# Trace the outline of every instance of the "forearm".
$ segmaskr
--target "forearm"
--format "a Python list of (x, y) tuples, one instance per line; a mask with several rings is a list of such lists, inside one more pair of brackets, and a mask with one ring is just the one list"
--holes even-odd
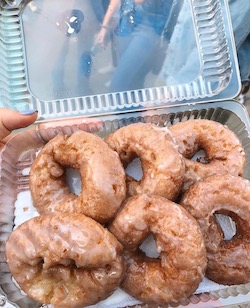
[(116, 13), (120, 7), (121, 3), (121, 0), (111, 0), (106, 13), (103, 20), (102, 26), (105, 27), (110, 27), (111, 25), (111, 21), (113, 17)]
[[(133, 1), (137, 4), (142, 4), (146, 1), (144, 0), (135, 0)], [(166, 1), (167, 1), (168, 0), (166, 0)]]

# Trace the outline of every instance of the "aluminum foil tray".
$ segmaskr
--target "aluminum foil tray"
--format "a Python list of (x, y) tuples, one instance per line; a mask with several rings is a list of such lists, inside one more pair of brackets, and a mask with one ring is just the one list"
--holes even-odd
[[(152, 63), (152, 69), (147, 73), (144, 86), (110, 91), (109, 85), (119, 62), (117, 58), (117, 34), (112, 32), (107, 48), (100, 50), (94, 44), (94, 39), (100, 28), (100, 20), (101, 1), (81, 0), (0, 0), (0, 105), (20, 110), (37, 109), (41, 120), (63, 118), (73, 116), (106, 114), (174, 105), (187, 102), (206, 102), (213, 100), (232, 99), (236, 97), (240, 89), (240, 79), (227, 0), (174, 0), (166, 26), (165, 37), (169, 43), (159, 47), (165, 54), (157, 70), (154, 65), (161, 57), (155, 53), (148, 60), (147, 65)], [(132, 78), (130, 72), (126, 79)]]
[[(181, 105), (177, 107), (157, 109), (139, 112), (134, 112), (123, 114), (89, 118), (83, 117), (77, 117), (72, 119), (56, 120), (39, 124), (30, 130), (26, 130), (14, 136), (6, 145), (2, 150), (0, 164), (0, 281), (0, 299), (10, 307), (19, 307), (23, 308), (32, 307), (41, 307), (41, 305), (35, 302), (22, 292), (14, 282), (8, 268), (5, 258), (5, 243), (13, 229), (17, 225), (34, 216), (35, 213), (28, 204), (32, 202), (29, 193), (29, 169), (36, 156), (36, 154), (44, 145), (47, 142), (59, 133), (65, 134), (69, 136), (75, 131), (80, 129), (88, 131), (98, 135), (102, 138), (121, 127), (136, 122), (148, 122), (153, 123), (161, 127), (168, 127), (177, 122), (189, 121), (191, 119), (210, 119), (221, 123), (227, 126), (238, 135), (243, 145), (246, 153), (246, 161), (244, 177), (250, 180), (250, 125), (247, 113), (243, 106), (235, 101), (228, 101), (212, 104)], [(241, 285), (227, 286), (206, 283), (202, 285), (195, 294), (186, 300), (182, 305), (188, 307), (221, 307), (233, 303), (243, 304), (245, 302), (250, 302), (250, 283)], [(95, 307), (106, 307), (111, 308), (124, 307), (118, 303), (111, 305), (110, 302), (105, 305)], [(128, 303), (134, 305), (139, 303), (130, 299)], [(21, 203), (17, 207), (18, 199)]]

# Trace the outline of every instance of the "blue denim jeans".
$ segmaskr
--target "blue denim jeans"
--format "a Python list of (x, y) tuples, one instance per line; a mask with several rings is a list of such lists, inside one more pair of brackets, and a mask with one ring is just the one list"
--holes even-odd
[(144, 88), (145, 78), (149, 71), (150, 71), (153, 57), (154, 54), (159, 47), (160, 36), (150, 27), (146, 25), (140, 24), (133, 33), (127, 36), (124, 36), (117, 38), (117, 45), (116, 47), (118, 60), (117, 58), (118, 63), (113, 75), (112, 78), (109, 90), (110, 92), (114, 92), (130, 90)]
[(241, 79), (243, 84), (250, 80), (250, 23), (249, 19), (250, 13), (250, 1), (240, 0), (229, 0), (229, 4), (232, 21), (234, 34), (238, 57), (240, 71), (241, 75)]
[(162, 12), (151, 12), (147, 6), (137, 6), (134, 19), (135, 24), (133, 31), (128, 31), (126, 35), (122, 35), (117, 32), (115, 36), (117, 56), (117, 66), (113, 75), (112, 78), (109, 90), (113, 92), (131, 90), (144, 88), (145, 78), (150, 71), (154, 69), (155, 58), (160, 47), (161, 38), (161, 34), (168, 19), (173, 1), (168, 0), (161, 3), (162, 7)]
[[(195, 41), (190, 40), (190, 38), (194, 37), (191, 32), (193, 28), (188, 12), (189, 8), (189, 2), (185, 1), (181, 11), (180, 10), (179, 22), (173, 33), (167, 52), (166, 60), (161, 71), (161, 77), (169, 84), (174, 84), (185, 83), (193, 80), (199, 73), (199, 67), (200, 67), (196, 45)], [(242, 83), (249, 81), (250, 77), (250, 24), (249, 20), (250, 12), (250, 0), (228, 0), (232, 23), (240, 71)]]

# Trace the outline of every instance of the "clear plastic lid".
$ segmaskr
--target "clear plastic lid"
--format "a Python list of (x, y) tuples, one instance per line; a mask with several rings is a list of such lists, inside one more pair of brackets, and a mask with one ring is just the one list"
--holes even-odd
[(20, 110), (29, 108), (38, 110), (42, 119), (61, 118), (66, 116), (83, 115), (93, 115), (159, 107), (188, 102), (205, 102), (233, 98), (238, 94), (240, 87), (238, 66), (234, 45), (227, 0), (174, 0), (170, 1), (160, 0), (123, 0), (118, 8), (113, 5), (113, 1), (97, 0), (37, 0), (27, 1), (13, 0), (0, 2), (0, 55), (3, 61), (0, 62), (0, 100), (2, 105)]

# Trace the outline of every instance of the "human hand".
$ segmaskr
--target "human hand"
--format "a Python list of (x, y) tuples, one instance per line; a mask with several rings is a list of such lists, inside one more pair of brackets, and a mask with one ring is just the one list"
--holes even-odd
[(0, 144), (4, 144), (9, 140), (11, 136), (11, 132), (16, 129), (27, 127), (35, 122), (37, 117), (37, 111), (33, 110), (29, 110), (22, 112), (20, 112), (13, 110), (5, 108), (0, 108)]
[(107, 37), (108, 29), (103, 27), (102, 27), (98, 33), (95, 38), (95, 43), (93, 44), (98, 45), (98, 44), (103, 48), (105, 48), (107, 45), (107, 39), (106, 41)]

